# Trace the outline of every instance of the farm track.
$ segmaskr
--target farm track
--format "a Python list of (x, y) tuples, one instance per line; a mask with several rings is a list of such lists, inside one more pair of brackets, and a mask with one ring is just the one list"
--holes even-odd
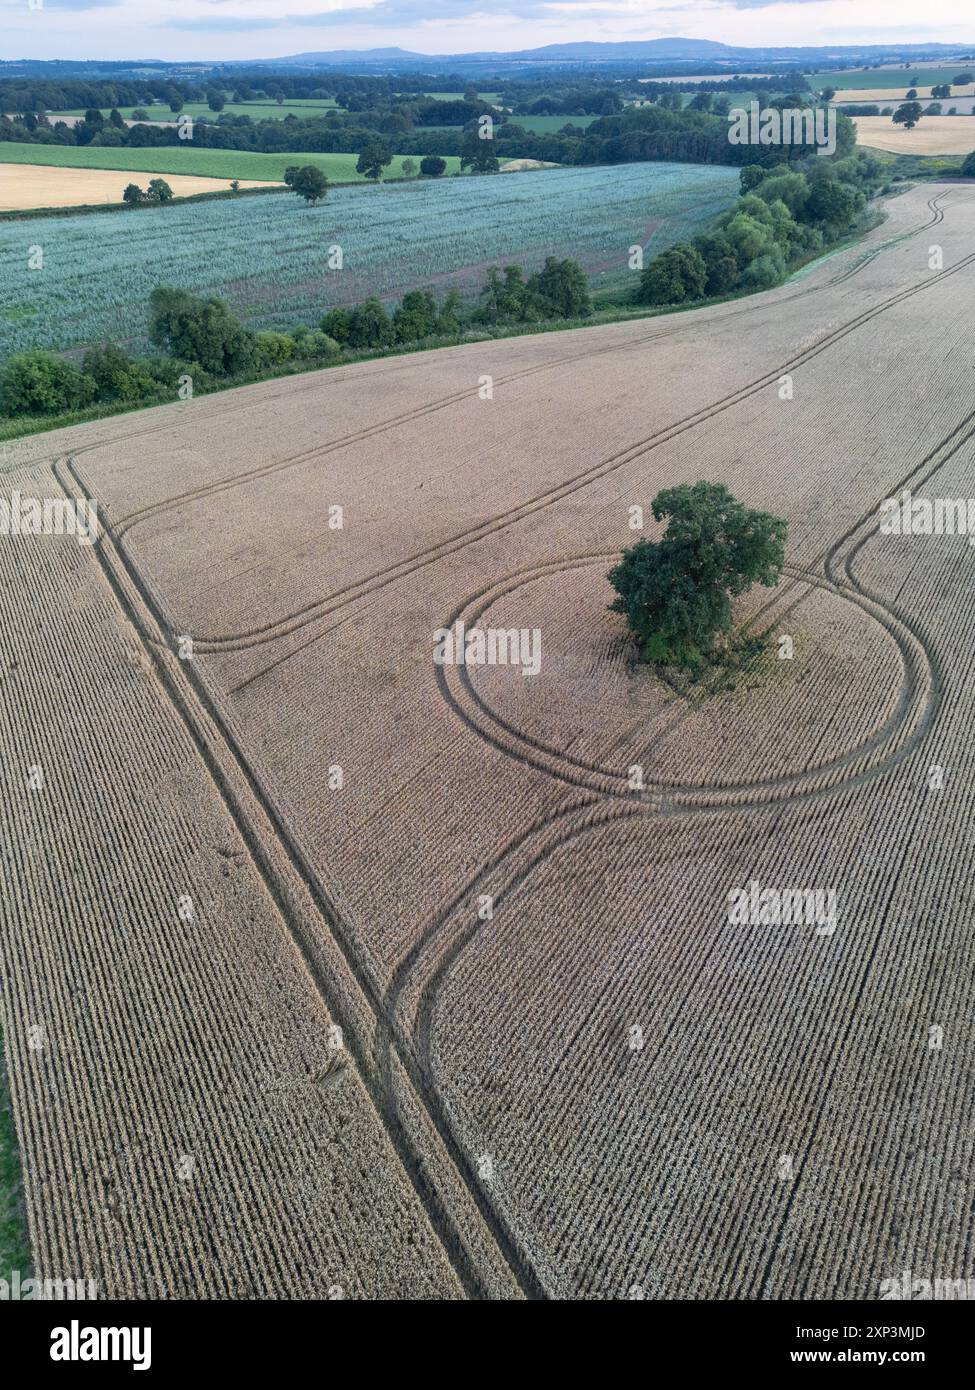
[[(784, 774), (733, 785), (719, 781), (653, 785), (647, 794), (629, 792), (596, 761), (566, 756), (506, 722), (483, 703), (463, 667), (437, 669), (437, 688), (460, 724), (507, 763), (530, 764), (557, 782), (567, 782), (572, 799), (539, 817), (469, 875), (417, 935), (385, 986), (377, 980), (355, 931), (289, 823), (207, 677), (172, 656), (172, 629), (155, 586), (128, 554), (123, 539), (130, 526), (194, 496), (229, 490), (250, 473), (140, 510), (104, 530), (97, 549), (101, 570), (148, 653), (160, 684), (191, 736), (241, 834), (330, 1015), (341, 1020), (370, 1099), (431, 1223), (469, 1295), (490, 1296), (490, 1285), (445, 1189), (444, 1175), (433, 1173), (416, 1143), (412, 1110), (419, 1099), (441, 1146), (440, 1158), (463, 1188), (523, 1296), (553, 1297), (551, 1276), (518, 1223), (491, 1199), (475, 1168), (468, 1143), (438, 1079), (435, 1021), (442, 988), (479, 930), (470, 908), (479, 889), (492, 888), (496, 909), (505, 905), (565, 848), (608, 826), (674, 825), (727, 812), (775, 816), (782, 800), (799, 807), (799, 824), (811, 828), (829, 824), (836, 801), (909, 760), (936, 724), (945, 688), (940, 655), (907, 612), (857, 578), (856, 560), (876, 532), (876, 506), (866, 509), (813, 559), (789, 568), (787, 582), (749, 621), (754, 628), (770, 615), (777, 622), (819, 590), (854, 604), (885, 628), (900, 652), (904, 681), (894, 714), (858, 747), (798, 777)], [(972, 265), (969, 255), (938, 275), (875, 305), (796, 358), (662, 434), (639, 441), (596, 467), (609, 473), (747, 398), (799, 361), (811, 360), (881, 313)], [(838, 1033), (843, 1042), (833, 1067), (823, 1077), (805, 1148), (799, 1153), (795, 1181), (752, 1296), (768, 1297), (786, 1231), (877, 956), (884, 921), (880, 923)], [(269, 834), (283, 850), (291, 873), (311, 900), (322, 930), (336, 943), (347, 966), (366, 1022), (355, 1018), (321, 962), (319, 947), (264, 841)], [(522, 565), (459, 603), (453, 616), (480, 614), (500, 592), (511, 592), (536, 574), (603, 564), (612, 550), (600, 550), (542, 566)], [(973, 410), (876, 500), (930, 479), (975, 438)], [(480, 539), (481, 526), (447, 550), (437, 545), (366, 577), (370, 593)], [(90, 449), (82, 447), (54, 464), (54, 474), (69, 497), (93, 495), (76, 462)], [(887, 242), (838, 278), (800, 291), (807, 296), (854, 275), (884, 250)], [(204, 655), (236, 650), (233, 637), (195, 643)], [(339, 610), (361, 595), (352, 584), (323, 599)], [(691, 976), (684, 997), (688, 999), (717, 945), (715, 939)], [(258, 472), (275, 472), (321, 455), (310, 450)], [(302, 608), (303, 621), (269, 639), (275, 640), (325, 615)], [(230, 698), (274, 668), (267, 667), (226, 691)], [(526, 370), (531, 375), (592, 354), (578, 354)], [(487, 525), (487, 535), (513, 524), (504, 513)], [(915, 235), (944, 216), (931, 199), (932, 221), (904, 235)], [(445, 404), (435, 402), (400, 419), (420, 418)], [(588, 470), (572, 479), (571, 493), (591, 480)], [(668, 1029), (657, 1042), (656, 1057), (661, 1057), (672, 1036)], [(710, 838), (683, 858), (709, 852)], [(384, 421), (364, 434), (390, 429), (397, 421)], [(641, 342), (685, 331), (684, 324)], [(657, 865), (684, 863), (679, 852)], [(716, 850), (724, 843), (719, 827), (713, 836)], [(630, 351), (633, 341), (603, 351)], [(753, 312), (761, 299), (734, 313)], [(293, 621), (294, 613), (266, 628)]]

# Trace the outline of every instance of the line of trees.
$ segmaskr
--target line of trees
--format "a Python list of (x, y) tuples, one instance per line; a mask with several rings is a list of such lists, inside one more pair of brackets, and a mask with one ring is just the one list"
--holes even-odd
[(8, 416), (54, 416), (105, 404), (150, 404), (172, 399), (183, 380), (202, 390), (289, 366), (299, 369), (331, 364), (343, 356), (455, 338), (467, 329), (488, 325), (521, 324), (584, 317), (590, 312), (589, 290), (582, 269), (574, 261), (549, 258), (541, 269), (526, 277), (520, 265), (489, 269), (483, 290), (472, 308), (464, 308), (458, 291), (450, 289), (439, 303), (428, 289), (407, 292), (391, 313), (376, 296), (357, 305), (327, 311), (316, 330), (302, 324), (290, 332), (252, 330), (243, 325), (228, 302), (217, 296), (197, 296), (185, 290), (161, 286), (151, 292), (149, 307), (149, 338), (162, 355), (132, 358), (112, 342), (87, 349), (80, 365), (53, 352), (38, 350), (15, 354), (0, 369), (0, 414)]
[(744, 290), (762, 290), (781, 283), (789, 269), (850, 232), (867, 203), (886, 178), (883, 164), (877, 157), (862, 152), (841, 160), (809, 159), (799, 168), (784, 162), (776, 166), (746, 165), (741, 172), (742, 196), (706, 233), (661, 253), (644, 268), (636, 294), (638, 303), (663, 306), (695, 302)]
[(123, 192), (122, 201), (130, 206), (137, 206), (147, 204), (154, 204), (161, 205), (171, 202), (174, 196), (172, 188), (166, 180), (158, 177), (149, 181), (147, 188), (144, 192), (136, 183), (128, 183)]

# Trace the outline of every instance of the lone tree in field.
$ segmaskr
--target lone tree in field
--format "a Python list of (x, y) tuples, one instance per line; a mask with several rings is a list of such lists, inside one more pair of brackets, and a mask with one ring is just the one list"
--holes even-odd
[(669, 518), (663, 537), (656, 543), (642, 538), (607, 575), (618, 595), (610, 610), (623, 613), (649, 661), (698, 669), (714, 654), (719, 639), (731, 629), (731, 599), (744, 593), (755, 583), (774, 588), (781, 576), (788, 523), (765, 512), (747, 509), (723, 485), (702, 481), (661, 491), (651, 505), (657, 521)]
[(441, 177), (447, 168), (446, 161), (442, 158), (438, 156), (425, 156), (420, 163), (420, 172), (422, 176), (435, 178)]
[(483, 174), (500, 172), (500, 164), (495, 152), (495, 144), (493, 136), (493, 127), (481, 127), (479, 123), (465, 129), (463, 138), (460, 164), (461, 170), (469, 167), (473, 173)]
[(913, 129), (922, 117), (923, 110), (919, 101), (910, 101), (904, 103), (895, 110), (892, 117), (893, 123), (902, 124), (908, 130)]
[(321, 169), (313, 165), (297, 167), (291, 166), (286, 170), (285, 180), (296, 194), (312, 205), (325, 198), (328, 185), (327, 177)]
[(372, 180), (377, 180), (381, 177), (383, 169), (391, 163), (392, 156), (387, 146), (382, 141), (372, 141), (363, 148), (358, 157), (356, 167), (358, 173)]

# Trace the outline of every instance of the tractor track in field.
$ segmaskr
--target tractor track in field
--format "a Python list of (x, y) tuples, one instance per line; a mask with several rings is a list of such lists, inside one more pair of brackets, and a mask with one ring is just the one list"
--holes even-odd
[[(484, 1274), (474, 1265), (465, 1242), (407, 1132), (395, 1096), (384, 1092), (371, 1051), (359, 1039), (361, 1031), (323, 972), (317, 951), (297, 922), (289, 902), (290, 894), (224, 767), (227, 757), (255, 800), (284, 855), (314, 903), (321, 925), (339, 948), (370, 1017), (370, 1029), (377, 1034), (382, 1025), (381, 997), (354, 944), (351, 931), (286, 826), (190, 661), (178, 663), (182, 681), (164, 656), (166, 642), (152, 630), (162, 631), (158, 604), (123, 550), (101, 544), (94, 548), (105, 580), (147, 654), (164, 693), (185, 726), (216, 789), (238, 829), (255, 866), (330, 1016), (339, 1022), (370, 1100), (447, 1256), (469, 1296), (484, 1296)], [(545, 1297), (531, 1268), (510, 1243), (478, 1184), (464, 1184), (522, 1293), (529, 1298)], [(462, 1180), (470, 1175), (468, 1162), (449, 1131), (442, 1134), (435, 1113), (429, 1119)], [(84, 492), (82, 481), (69, 462), (54, 465), (54, 476), (68, 498)], [(399, 1059), (422, 1101), (426, 1086), (407, 1050)]]
[[(806, 286), (792, 294), (783, 296), (781, 302), (789, 303), (828, 286), (843, 283), (856, 275), (886, 249), (943, 221), (945, 212), (938, 206), (940, 200), (952, 196), (950, 189), (929, 199), (927, 205), (933, 214), (931, 219), (915, 228), (879, 243), (868, 251), (850, 267), (822, 285)], [(331, 373), (311, 372), (308, 380), (299, 382), (292, 376), (230, 389), (243, 390), (265, 385), (272, 388), (280, 382), (289, 389), (278, 392), (270, 391), (269, 400), (279, 399), (283, 395), (300, 394), (308, 390), (320, 390), (323, 384), (332, 385)], [(143, 427), (123, 434), (107, 435), (77, 451), (73, 456), (78, 457), (108, 445), (149, 437), (170, 431), (174, 423), (168, 421), (163, 424)], [(121, 519), (118, 526), (133, 524), (147, 512), (176, 506), (198, 495), (199, 489), (155, 504)], [(386, 364), (371, 362), (365, 365), (375, 365), (371, 376), (411, 369), (413, 354), (406, 353)], [(27, 467), (53, 463), (63, 455), (54, 454), (0, 467), (0, 476), (18, 472)], [(217, 392), (212, 395), (218, 407), (206, 413), (202, 423), (237, 413), (237, 404), (225, 404), (219, 398), (225, 393)], [(720, 316), (722, 322), (741, 314), (753, 312), (761, 306), (756, 302), (761, 296), (752, 296), (745, 303)], [(683, 324), (637, 340), (627, 346), (640, 346), (649, 341), (672, 336), (686, 330)], [(251, 471), (209, 486), (222, 488), (225, 484), (246, 481), (248, 477), (258, 475)], [(280, 462), (275, 468), (286, 468), (304, 458), (304, 454)], [(393, 428), (408, 416), (390, 418), (382, 428)], [(342, 384), (337, 374), (343, 368), (334, 368), (334, 384)], [(191, 408), (198, 413), (199, 401), (185, 402)], [(545, 365), (553, 368), (568, 359), (561, 359)], [(339, 446), (349, 441), (340, 439)], [(18, 443), (17, 438), (7, 443)], [(345, 364), (350, 367), (362, 364)], [(613, 350), (624, 350), (615, 346)]]
[[(802, 568), (786, 565), (787, 582), (769, 597), (743, 627), (750, 631), (791, 593), (801, 590), (776, 616), (777, 625), (816, 587), (857, 605), (886, 630), (899, 648), (905, 680), (898, 706), (886, 723), (856, 748), (814, 767), (746, 784), (729, 782), (681, 784), (667, 780), (651, 784), (646, 792), (629, 789), (625, 775), (593, 761), (572, 757), (507, 722), (480, 698), (464, 665), (437, 667), (438, 686), (445, 701), (469, 729), (504, 754), (576, 786), (631, 801), (683, 798), (678, 804), (687, 810), (733, 804), (737, 807), (767, 805), (786, 796), (793, 800), (832, 794), (843, 785), (863, 783), (909, 756), (936, 716), (944, 680), (934, 651), (913, 625), (913, 619), (887, 603), (883, 595), (867, 590), (856, 580), (852, 568), (857, 555), (877, 532), (879, 502)], [(620, 555), (617, 549), (521, 568), (471, 595), (440, 625), (447, 629), (462, 621), (467, 629), (477, 626), (491, 604), (524, 584), (564, 570), (604, 564)], [(890, 484), (883, 498), (923, 485), (975, 437), (975, 413), (973, 409), (916, 465)], [(864, 758), (887, 744), (892, 754), (857, 772)], [(824, 776), (849, 768), (854, 774), (821, 788), (814, 784)], [(915, 712), (916, 725), (907, 741), (898, 746), (898, 737)], [(844, 549), (852, 539), (857, 541), (844, 555)]]
[[(564, 847), (604, 827), (625, 820), (668, 822), (727, 810), (774, 813), (783, 803), (774, 796), (733, 803), (719, 801), (690, 805), (668, 801), (659, 785), (648, 792), (606, 793), (595, 789), (535, 822), (488, 864), (481, 867), (436, 917), (397, 968), (385, 1002), (384, 1046), (411, 1041), (432, 1093), (438, 1096), (433, 1048), (433, 1023), (439, 991), (462, 952), (477, 934), (481, 924), (472, 908), (478, 894), (498, 879), (499, 885), (492, 894), (494, 909), (507, 900)], [(804, 828), (833, 820), (832, 802), (852, 788), (865, 785), (911, 757), (936, 721), (944, 688), (940, 664), (930, 644), (914, 634), (927, 663), (926, 708), (910, 739), (889, 757), (846, 780), (791, 797), (786, 804), (812, 806), (811, 812), (801, 817)], [(851, 588), (873, 604), (881, 601), (857, 582), (852, 569), (856, 556), (877, 532), (877, 506), (844, 531), (819, 557), (828, 576), (841, 565)], [(807, 1161), (815, 1144), (839, 1065), (837, 1058), (829, 1069), (768, 1260), (765, 1264), (757, 1297), (765, 1296)], [(928, 480), (975, 436), (974, 410), (884, 496)], [(851, 1032), (876, 958), (883, 922), (869, 952), (841, 1032), (845, 1043)], [(411, 987), (419, 993), (413, 1032), (397, 1019), (405, 991)], [(505, 868), (534, 839), (543, 844), (524, 866), (506, 873)], [(682, 996), (686, 1004), (718, 940), (716, 936)], [(712, 848), (706, 844), (683, 854), (664, 857), (663, 863), (691, 861)], [(441, 954), (436, 954), (437, 938), (461, 922), (465, 909), (467, 919)], [(655, 1054), (658, 1059), (684, 1005), (675, 1008)], [(792, 584), (825, 585), (821, 575), (794, 576)], [(482, 738), (486, 735), (450, 700), (459, 718)], [(450, 1113), (441, 1100), (439, 1110), (442, 1123), (450, 1124)], [(415, 984), (412, 978), (426, 959), (427, 974)], [(565, 822), (569, 823), (551, 839), (551, 830)], [(488, 737), (501, 752), (510, 755), (510, 750)], [(444, 668), (438, 668), (438, 678), (444, 691)], [(901, 865), (910, 846), (903, 845)], [(893, 618), (896, 623), (909, 621), (905, 616)], [(513, 755), (524, 762), (524, 751)], [(593, 556), (578, 563), (595, 563)], [(725, 840), (713, 848), (726, 848)]]
[[(340, 589), (256, 629), (223, 637), (196, 637), (196, 647), (205, 654), (238, 651), (270, 644), (286, 637), (342, 609), (353, 602), (512, 525), (586, 487), (713, 418), (775, 383), (781, 374), (807, 363), (887, 310), (974, 263), (975, 252), (925, 282), (879, 303), (831, 333), (828, 337), (735, 392), (655, 434), (650, 435), (512, 509)], [(237, 694), (317, 641), (320, 633), (245, 678), (229, 692)]]

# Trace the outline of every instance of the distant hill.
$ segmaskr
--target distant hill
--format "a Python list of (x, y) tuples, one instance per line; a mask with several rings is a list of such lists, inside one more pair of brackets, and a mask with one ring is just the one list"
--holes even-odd
[(971, 38), (966, 44), (866, 44), (828, 47), (744, 48), (704, 39), (669, 37), (619, 42), (587, 42), (552, 44), (513, 52), (482, 52), (430, 55), (394, 46), (360, 50), (348, 49), (308, 52), (262, 59), (167, 62), (156, 60), (0, 60), (0, 77), (52, 79), (76, 76), (93, 80), (126, 75), (203, 77), (238, 71), (300, 73), (337, 69), (350, 73), (378, 75), (445, 76), (483, 80), (489, 75), (503, 77), (538, 75), (552, 69), (612, 71), (620, 75), (675, 75), (803, 68), (820, 70), (837, 65), (852, 67), (878, 63), (968, 62), (975, 46)]
[(280, 64), (331, 65), (355, 62), (381, 63), (403, 61), (442, 65), (475, 61), (635, 61), (669, 59), (691, 61), (725, 55), (732, 60), (750, 50), (731, 48), (724, 44), (706, 40), (661, 38), (647, 41), (562, 43), (512, 52), (477, 52), (453, 55), (427, 55), (396, 48), (308, 52), (273, 60)]
[(925, 44), (832, 46), (828, 47), (742, 48), (708, 40), (671, 37), (620, 42), (585, 42), (556, 44), (510, 52), (487, 51), (445, 55), (422, 54), (398, 48), (309, 52), (271, 59), (251, 60), (250, 66), (315, 68), (340, 66), (361, 71), (374, 68), (390, 71), (421, 67), (426, 72), (457, 72), (488, 67), (498, 70), (540, 65), (624, 65), (673, 64), (679, 66), (703, 63), (741, 67), (745, 65), (804, 62), (814, 64), (844, 61), (852, 64), (891, 59), (913, 61), (964, 54), (972, 45)]

